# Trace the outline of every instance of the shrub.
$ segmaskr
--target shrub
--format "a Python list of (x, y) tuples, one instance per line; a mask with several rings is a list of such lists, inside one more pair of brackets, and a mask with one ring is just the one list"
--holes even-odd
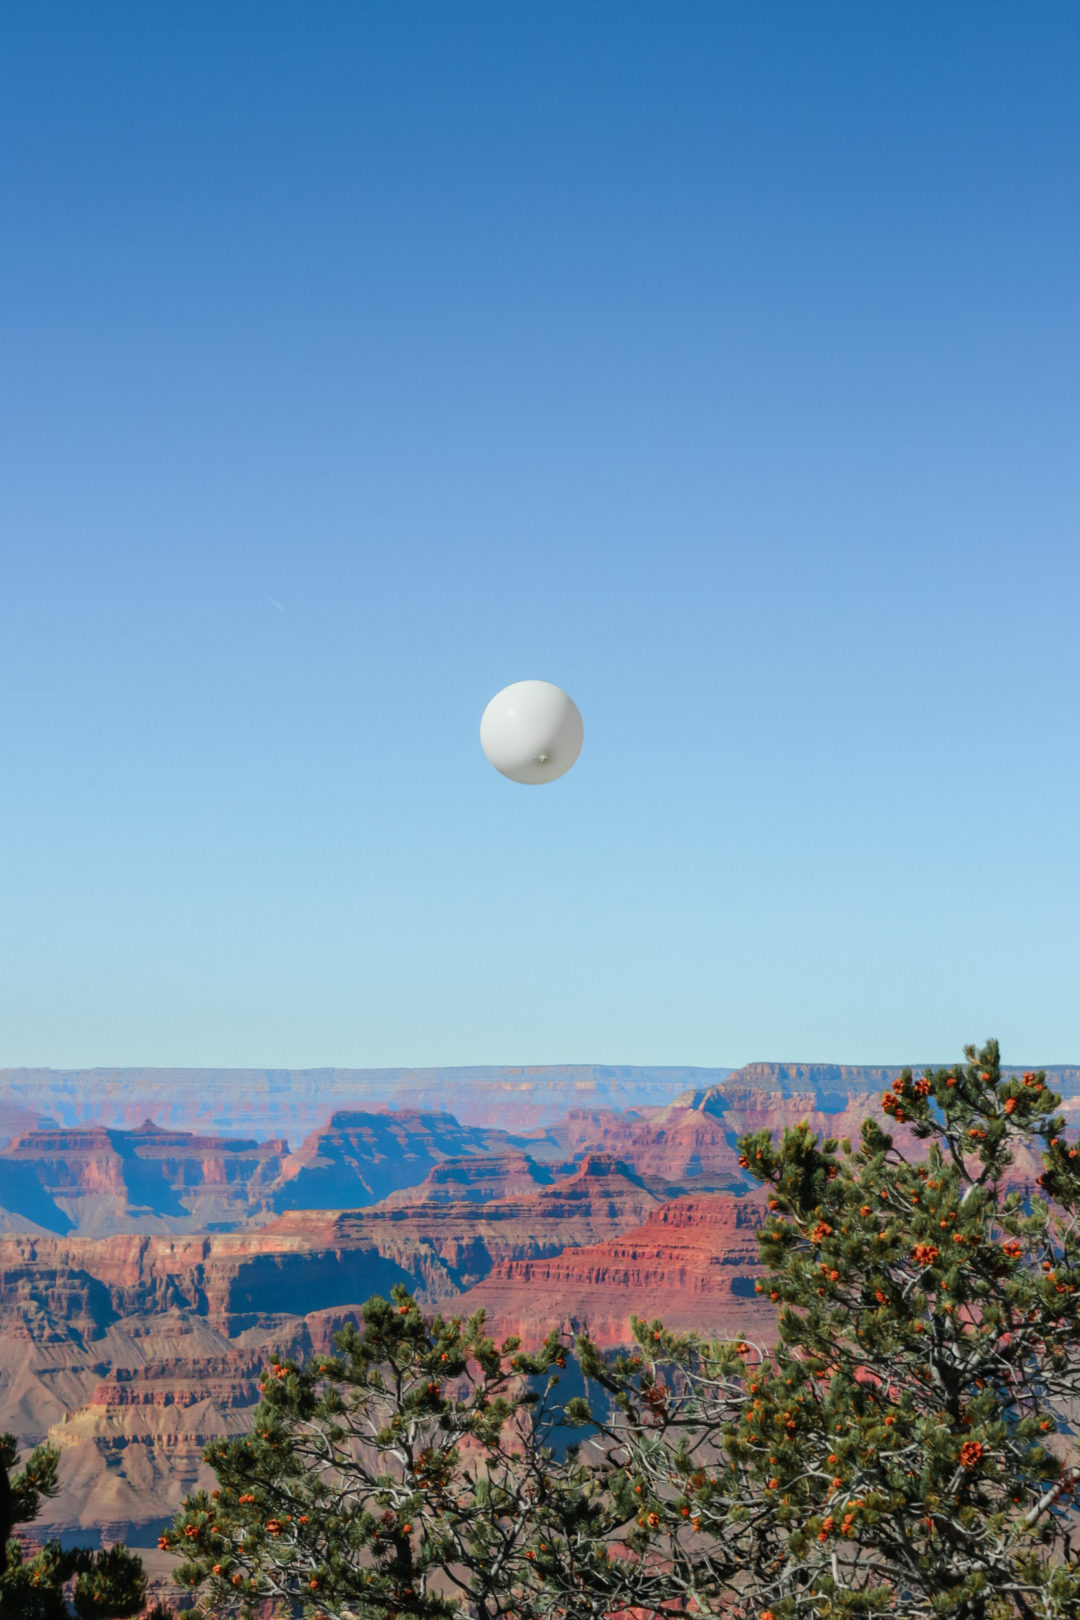
[[(34, 1521), (44, 1499), (57, 1495), (59, 1453), (55, 1447), (41, 1446), (32, 1451), (18, 1475), (10, 1476), (18, 1460), (18, 1442), (12, 1434), (0, 1434), (0, 1615), (5, 1620), (68, 1620), (69, 1610), (65, 1590), (73, 1580), (72, 1598), (75, 1614), (82, 1620), (115, 1620), (142, 1612), (146, 1599), (146, 1579), (140, 1559), (121, 1546), (95, 1552), (84, 1549), (65, 1550), (55, 1541), (49, 1541), (35, 1557), (24, 1559), (22, 1545), (11, 1537), (16, 1525)], [(154, 1612), (156, 1620), (169, 1620), (168, 1611), (159, 1606)]]

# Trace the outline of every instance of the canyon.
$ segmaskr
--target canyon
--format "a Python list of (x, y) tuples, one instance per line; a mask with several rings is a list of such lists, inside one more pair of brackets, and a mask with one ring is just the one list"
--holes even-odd
[(756, 1237), (765, 1206), (760, 1192), (744, 1198), (716, 1195), (657, 1203), (639, 1226), (596, 1244), (569, 1247), (552, 1257), (508, 1258), (494, 1265), (486, 1277), (455, 1301), (455, 1310), (468, 1314), (480, 1309), (503, 1330), (518, 1335), (527, 1349), (536, 1347), (552, 1324), (586, 1332), (605, 1349), (632, 1342), (632, 1317), (661, 1320), (669, 1330), (772, 1340), (774, 1312), (757, 1297), (754, 1284), (760, 1275)]
[[(633, 1315), (704, 1333), (769, 1339), (773, 1312), (754, 1292), (763, 1197), (737, 1164), (740, 1134), (805, 1121), (821, 1134), (856, 1137), (898, 1069), (755, 1064), (738, 1071), (593, 1071), (554, 1094), (571, 1071), (516, 1071), (530, 1087), (519, 1113), (495, 1109), (481, 1085), (465, 1120), (407, 1070), (416, 1097), (389, 1101), (341, 1092), (291, 1148), (284, 1132), (239, 1134), (212, 1124), (240, 1119), (233, 1079), (198, 1099), (178, 1088), (166, 1121), (138, 1111), (159, 1080), (145, 1082), (129, 1123), (119, 1089), (106, 1093), (96, 1116), (84, 1091), (79, 1119), (60, 1119), (72, 1097), (62, 1086), (0, 1096), (0, 1123), (10, 1136), (0, 1153), (0, 1425), (30, 1445), (46, 1435), (62, 1448), (61, 1495), (47, 1506), (43, 1527), (73, 1537), (121, 1537), (148, 1548), (185, 1493), (209, 1477), (200, 1457), (208, 1439), (247, 1430), (266, 1359), (322, 1351), (367, 1297), (403, 1282), (426, 1307), (461, 1314), (482, 1310), (497, 1337), (515, 1333), (532, 1345), (552, 1327), (589, 1331), (605, 1348), (628, 1342)], [(623, 1076), (643, 1073), (691, 1078), (681, 1093), (643, 1102)], [(1070, 1125), (1080, 1109), (1080, 1069), (1053, 1071)], [(597, 1075), (610, 1090), (627, 1087), (621, 1107), (603, 1101)], [(250, 1117), (283, 1120), (267, 1101), (270, 1087)], [(483, 1071), (493, 1086), (510, 1084), (515, 1071)], [(1034, 1179), (1034, 1164), (1016, 1165), (1018, 1185)]]
[(622, 1109), (662, 1105), (690, 1088), (714, 1085), (732, 1072), (726, 1069), (582, 1065), (349, 1070), (329, 1068), (307, 1070), (102, 1068), (90, 1069), (0, 1069), (0, 1143), (39, 1120), (65, 1126), (99, 1124), (131, 1129), (150, 1119), (154, 1124), (217, 1134), (300, 1140), (338, 1111), (380, 1107), (451, 1113), (463, 1124), (521, 1130), (542, 1129), (573, 1107)]

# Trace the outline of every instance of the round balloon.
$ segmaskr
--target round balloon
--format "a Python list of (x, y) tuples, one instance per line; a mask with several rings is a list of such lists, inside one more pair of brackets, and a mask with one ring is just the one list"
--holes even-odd
[(569, 695), (551, 682), (529, 679), (508, 685), (495, 695), (484, 710), (480, 727), (482, 749), (493, 766), (510, 780), (533, 786), (558, 779), (574, 765), (582, 749), (584, 730), (581, 714)]

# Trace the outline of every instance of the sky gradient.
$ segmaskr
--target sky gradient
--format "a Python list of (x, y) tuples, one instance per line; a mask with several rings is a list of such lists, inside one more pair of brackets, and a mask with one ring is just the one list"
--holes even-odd
[[(1080, 12), (1073, 4), (589, 3), (54, 3), (8, 8), (0, 25), (0, 548), (0, 1064), (366, 1065), (567, 1062), (734, 1064), (754, 1058), (919, 1062), (997, 1033), (1009, 1062), (1080, 1061), (1080, 907), (1077, 626), (1080, 606)], [(557, 785), (526, 789), (497, 776), (479, 751), (479, 714), (501, 685), (531, 676), (566, 686), (586, 721), (582, 759)]]

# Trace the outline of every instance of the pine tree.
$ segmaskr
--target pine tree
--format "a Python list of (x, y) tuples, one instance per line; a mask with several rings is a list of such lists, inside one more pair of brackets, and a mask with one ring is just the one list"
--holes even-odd
[[(84, 1549), (64, 1550), (57, 1541), (48, 1541), (40, 1552), (28, 1559), (12, 1533), (16, 1525), (34, 1521), (44, 1500), (57, 1495), (59, 1451), (53, 1446), (40, 1446), (31, 1452), (21, 1471), (12, 1478), (10, 1471), (18, 1462), (18, 1442), (11, 1433), (0, 1434), (0, 1616), (4, 1620), (68, 1620), (70, 1612), (64, 1590), (74, 1581), (72, 1598), (75, 1614), (82, 1620), (115, 1620), (142, 1612), (146, 1599), (146, 1579), (140, 1559), (121, 1546), (95, 1552)], [(158, 1605), (153, 1612), (154, 1620), (169, 1620), (169, 1611)]]
[[(906, 1070), (882, 1099), (883, 1113), (905, 1132), (903, 1140), (868, 1121), (859, 1146), (815, 1138), (806, 1125), (785, 1131), (779, 1145), (766, 1130), (741, 1141), (742, 1164), (770, 1190), (760, 1252), (770, 1272), (758, 1286), (778, 1308), (779, 1344), (774, 1348), (677, 1342), (638, 1323), (639, 1344), (649, 1353), (642, 1374), (625, 1358), (610, 1370), (589, 1350), (586, 1364), (621, 1402), (610, 1436), (624, 1451), (627, 1472), (643, 1480), (655, 1522), (654, 1549), (671, 1567), (674, 1590), (692, 1594), (702, 1610), (770, 1620), (825, 1620), (854, 1615), (952, 1616), (956, 1620), (1063, 1620), (1080, 1613), (1080, 1570), (1074, 1546), (1072, 1420), (1080, 1390), (1079, 1150), (1066, 1142), (1058, 1103), (1041, 1073), (1006, 1076), (993, 1041), (959, 1065), (916, 1078)], [(710, 1547), (740, 1540), (744, 1564), (732, 1582), (709, 1569)], [(1036, 1187), (1015, 1186), (1017, 1153), (1038, 1144), (1044, 1165)], [(733, 1349), (742, 1363), (737, 1416), (732, 1398)]]
[(215, 1614), (251, 1612), (266, 1601), (355, 1620), (442, 1620), (459, 1613), (490, 1619), (540, 1613), (528, 1595), (543, 1590), (548, 1524), (577, 1525), (577, 1540), (592, 1548), (591, 1474), (571, 1452), (557, 1461), (551, 1443), (563, 1411), (556, 1398), (558, 1376), (567, 1363), (568, 1347), (553, 1334), (535, 1355), (524, 1354), (515, 1338), (495, 1347), (480, 1315), (467, 1322), (426, 1318), (400, 1286), (389, 1301), (376, 1297), (363, 1307), (363, 1333), (349, 1327), (337, 1336), (337, 1352), (300, 1366), (290, 1360), (270, 1364), (251, 1435), (211, 1445), (205, 1455), (217, 1473), (218, 1489), (194, 1494), (161, 1544), (184, 1555), (177, 1581), (202, 1591)]

